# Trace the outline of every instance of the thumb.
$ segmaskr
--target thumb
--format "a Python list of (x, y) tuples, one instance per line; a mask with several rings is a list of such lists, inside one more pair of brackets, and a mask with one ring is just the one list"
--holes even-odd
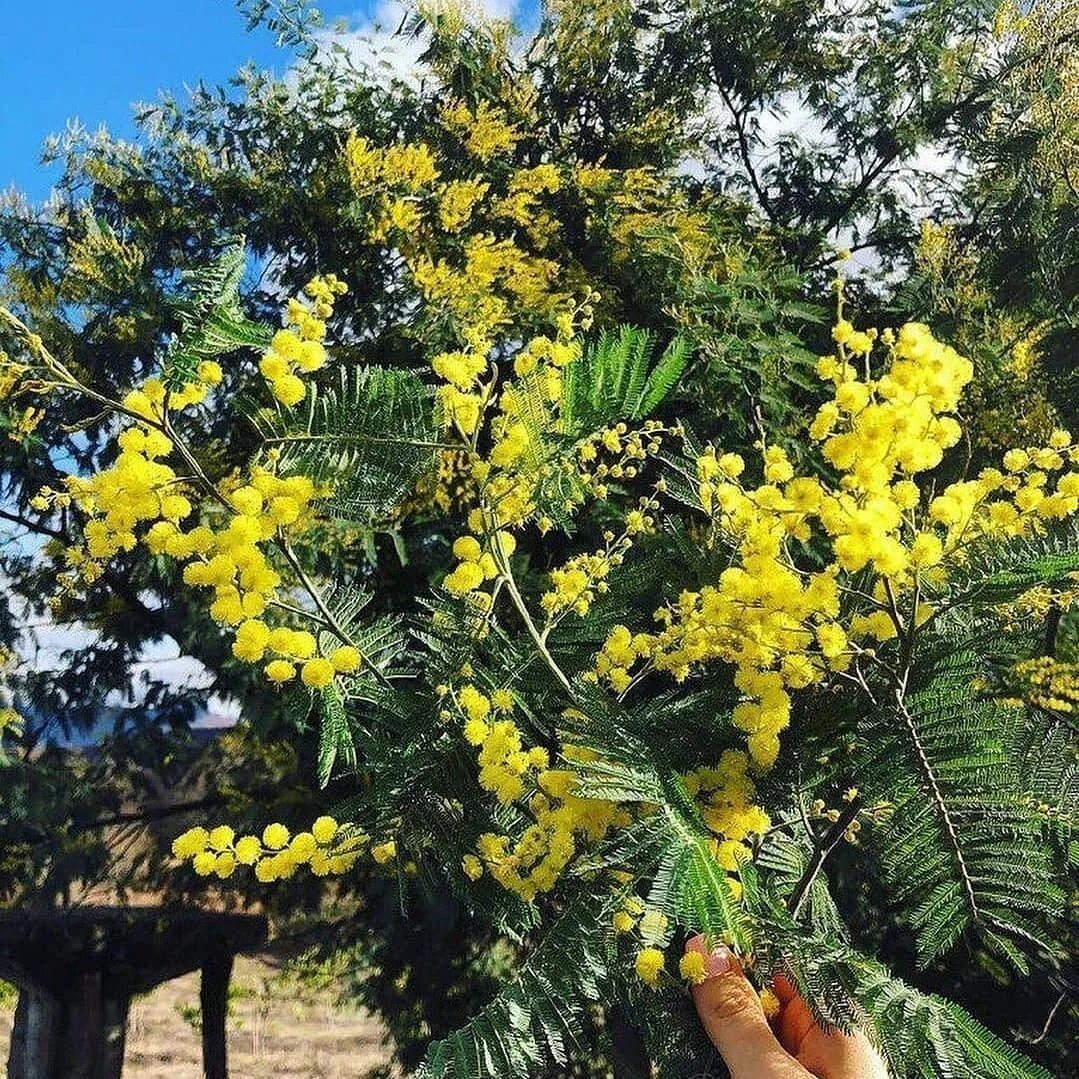
[(692, 995), (699, 1015), (709, 1037), (722, 1056), (734, 1079), (808, 1079), (809, 1075), (782, 1047), (770, 1028), (756, 992), (745, 976), (737, 958), (722, 944), (709, 950), (704, 936), (696, 936), (687, 943), (686, 952), (700, 952), (705, 958), (705, 979), (692, 988)]

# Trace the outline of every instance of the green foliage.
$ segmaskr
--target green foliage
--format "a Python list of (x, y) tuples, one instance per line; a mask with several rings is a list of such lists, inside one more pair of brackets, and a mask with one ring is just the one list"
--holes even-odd
[(315, 391), (299, 410), (262, 408), (250, 414), (268, 449), (277, 451), (284, 467), (304, 473), (317, 481), (333, 481), (333, 495), (326, 512), (330, 516), (367, 525), (383, 522), (411, 493), (419, 476), (431, 467), (439, 442), (429, 395), (420, 379), (411, 371), (368, 366), (341, 369), (336, 383)]
[(602, 334), (597, 341), (587, 346), (580, 357), (567, 367), (562, 414), (567, 434), (581, 436), (620, 420), (634, 420), (651, 415), (676, 385), (687, 363), (688, 354), (685, 342), (677, 338), (670, 343), (659, 358), (653, 362), (654, 338), (650, 333), (625, 325), (616, 334)]
[(181, 297), (173, 303), (180, 331), (169, 343), (163, 362), (163, 378), (168, 389), (177, 390), (195, 379), (199, 362), (212, 360), (241, 348), (261, 348), (269, 344), (270, 334), (263, 326), (247, 317), (240, 304), (239, 287), (247, 265), (247, 248), (241, 237), (226, 248), (214, 262), (203, 268), (182, 271), (181, 276)]
[(608, 978), (614, 937), (608, 923), (615, 902), (588, 894), (569, 904), (545, 933), (542, 942), (520, 967), (511, 983), (503, 988), (472, 1020), (449, 1038), (433, 1043), (417, 1076), (423, 1079), (474, 1079), (497, 1079), (502, 1076), (527, 1079), (547, 1064), (563, 1066), (569, 1063), (571, 1051), (578, 1046), (586, 1002), (600, 1000), (600, 983)]
[(915, 931), (923, 964), (951, 946), (965, 929), (977, 930), (1025, 973), (1028, 965), (1015, 941), (1037, 943), (1051, 955), (1057, 948), (1040, 926), (1063, 913), (1064, 899), (1052, 851), (1045, 841), (1043, 823), (1024, 802), (1019, 773), (1009, 751), (1014, 739), (1015, 711), (974, 699), (971, 688), (984, 669), (971, 652), (955, 651), (954, 641), (927, 645), (936, 655), (914, 667), (920, 683), (904, 702), (882, 705), (861, 730), (854, 768), (868, 796), (894, 805), (892, 820), (877, 829), (877, 846), (896, 900)]
[(346, 770), (356, 765), (356, 755), (340, 690), (333, 684), (320, 691), (319, 707), (320, 721), (317, 772), (319, 787), (326, 786), (339, 760)]
[[(831, 9), (804, 3), (655, 5), (561, 3), (532, 49), (507, 58), (480, 31), (424, 39), (437, 74), (420, 90), (356, 65), (342, 48), (315, 48), (305, 3), (244, 5), (308, 57), (286, 82), (248, 71), (232, 92), (199, 89), (186, 104), (168, 100), (145, 116), (139, 156), (107, 136), (74, 135), (58, 148), (66, 167), (53, 210), (6, 204), (0, 220), (6, 295), (74, 369), (105, 389), (126, 390), (168, 333), (168, 383), (182, 385), (202, 360), (264, 345), (282, 291), (295, 291), (318, 269), (347, 275), (350, 290), (337, 309), (335, 362), (297, 413), (253, 406), (254, 425), (288, 468), (334, 482), (326, 551), (296, 551), (308, 573), (342, 582), (327, 608), (372, 663), (336, 691), (259, 696), (249, 714), (278, 735), (319, 729), (299, 767), (374, 836), (400, 834), (418, 875), (357, 884), (370, 897), (342, 937), (367, 937), (366, 999), (389, 1018), (410, 1065), (432, 1029), (441, 1036), (426, 1067), (431, 1076), (573, 1074), (595, 1055), (573, 1039), (600, 1000), (611, 1028), (631, 1017), (663, 1077), (721, 1075), (682, 997), (627, 984), (628, 948), (609, 933), (610, 893), (588, 877), (632, 861), (654, 877), (643, 898), (685, 924), (752, 945), (762, 969), (786, 969), (823, 1015), (870, 1025), (898, 1076), (1041, 1076), (996, 1034), (1013, 1036), (1011, 1016), (994, 1016), (995, 1035), (937, 993), (917, 990), (847, 944), (867, 891), (888, 884), (869, 951), (900, 969), (914, 931), (923, 968), (910, 982), (962, 997), (981, 1016), (987, 985), (1025, 992), (1026, 1024), (1040, 1029), (1063, 943), (1059, 917), (1075, 785), (1069, 722), (1039, 709), (1004, 710), (992, 699), (1001, 667), (1047, 648), (1044, 625), (1006, 633), (991, 607), (1036, 584), (1064, 585), (1077, 566), (1073, 532), (972, 550), (931, 641), (912, 658), (912, 696), (858, 717), (831, 691), (809, 698), (789, 737), (804, 770), (761, 786), (789, 826), (759, 851), (760, 883), (745, 873), (747, 908), (733, 905), (676, 772), (735, 742), (727, 717), (738, 692), (720, 676), (590, 713), (579, 738), (604, 759), (580, 770), (593, 796), (657, 807), (643, 823), (590, 852), (571, 895), (533, 913), (486, 881), (469, 891), (457, 867), (480, 833), (474, 758), (437, 721), (434, 701), (409, 697), (398, 683), (418, 671), (448, 677), (471, 657), (484, 686), (521, 673), (521, 706), (538, 744), (554, 744), (564, 701), (528, 647), (492, 628), (480, 641), (467, 612), (438, 610), (451, 624), (432, 631), (421, 599), (446, 570), (457, 522), (391, 516), (435, 462), (440, 438), (398, 264), (373, 252), (339, 157), (344, 130), (384, 143), (442, 136), (432, 120), (448, 96), (515, 107), (520, 86), (537, 86), (539, 114), (513, 163), (636, 165), (669, 176), (723, 254), (701, 264), (692, 229), (645, 214), (626, 251), (611, 238), (626, 223), (611, 202), (586, 207), (565, 192), (550, 208), (570, 240), (557, 257), (601, 292), (596, 338), (566, 371), (566, 434), (573, 439), (668, 406), (680, 379), (690, 452), (700, 434), (743, 453), (762, 433), (793, 450), (817, 398), (809, 364), (830, 347), (820, 307), (837, 234), (866, 257), (848, 293), (868, 320), (892, 324), (914, 312), (941, 327), (978, 326), (970, 353), (1044, 425), (1057, 407), (1075, 411), (1066, 378), (1020, 390), (1001, 356), (1014, 331), (1045, 327), (1041, 358), (1072, 378), (1074, 199), (1039, 164), (1050, 134), (1030, 130), (1034, 90), (1009, 81), (1029, 44), (983, 53), (988, 7), (982, 3), (869, 4), (837, 48)], [(207, 664), (214, 690), (250, 700), (254, 685), (197, 602), (148, 603), (147, 596), (182, 595), (164, 561), (133, 551), (63, 613), (96, 629), (56, 670), (20, 671), (15, 687), (34, 715), (20, 749), (30, 759), (60, 723), (89, 727), (107, 694), (128, 692), (146, 643), (171, 638)], [(50, 898), (106, 862), (107, 850), (69, 830), (129, 795), (130, 774), (50, 759), (33, 774), (18, 766), (2, 807), (5, 894), (36, 888)], [(22, 529), (62, 549), (77, 532), (68, 514), (45, 520), (27, 507), (37, 489), (107, 457), (109, 428), (93, 407), (54, 402), (35, 437), (0, 446), (6, 513), (20, 531), (3, 547), (3, 640), (15, 640), (24, 599), (39, 610), (60, 556), (28, 549)], [(558, 626), (549, 649), (573, 676), (587, 669), (599, 639), (628, 613), (718, 575), (726, 553), (703, 554), (682, 522), (662, 522), (588, 618)], [(799, 824), (810, 803), (855, 785), (893, 810), (864, 829), (848, 860), (815, 873), (795, 914), (785, 910), (827, 834)], [(139, 667), (149, 687), (142, 716), (159, 760), (170, 761), (209, 690), (179, 690)], [(252, 433), (215, 408), (178, 420), (215, 482), (247, 457)], [(224, 787), (258, 819), (287, 768), (244, 745)], [(960, 224), (949, 272), (935, 278), (913, 263), (923, 221)], [(85, 250), (122, 239), (140, 254), (128, 272), (87, 272)], [(537, 461), (556, 460), (561, 449), (540, 434), (547, 405), (537, 384), (522, 410)], [(414, 926), (450, 900), (469, 913), (435, 947)], [(526, 539), (515, 560), (530, 585), (562, 553)], [(971, 161), (968, 180), (921, 173), (923, 152)], [(806, 111), (802, 129), (772, 137), (768, 117), (796, 99)], [(542, 498), (556, 521), (573, 480), (556, 474)], [(246, 383), (247, 358), (225, 365), (224, 400)], [(960, 981), (945, 959), (970, 947), (978, 960)], [(670, 492), (699, 507), (692, 470)], [(288, 806), (300, 821), (305, 800), (291, 772)], [(240, 288), (249, 259), (274, 271)], [(1031, 1053), (1062, 1058), (1055, 1031)], [(993, 119), (1016, 119), (1016, 138), (1001, 139)], [(4, 430), (17, 430), (18, 407), (3, 401)], [(522, 824), (513, 809), (493, 809), (508, 831)], [(579, 528), (597, 536), (608, 523), (598, 513)], [(175, 266), (208, 266), (185, 274), (176, 300)], [(972, 445), (972, 468), (981, 463), (989, 436)], [(641, 742), (665, 747), (662, 761), (641, 752)], [(394, 528), (394, 551), (373, 536)]]

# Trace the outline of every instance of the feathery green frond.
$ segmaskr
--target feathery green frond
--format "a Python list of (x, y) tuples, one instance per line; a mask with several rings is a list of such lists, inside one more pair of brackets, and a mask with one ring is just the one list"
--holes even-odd
[(1079, 568), (1079, 522), (1071, 521), (1050, 526), (1040, 533), (1004, 541), (998, 539), (980, 540), (971, 545), (966, 558), (950, 573), (949, 590), (949, 607), (976, 603), (985, 606), (1007, 602), (1036, 585), (1060, 585)]
[(317, 764), (317, 779), (320, 787), (325, 787), (329, 781), (336, 763), (340, 759), (348, 766), (354, 766), (356, 762), (355, 748), (349, 727), (348, 719), (340, 689), (334, 683), (320, 691), (319, 698), (320, 725)]
[(653, 362), (654, 336), (647, 331), (624, 325), (616, 334), (603, 334), (598, 341), (585, 347), (580, 356), (566, 367), (562, 413), (565, 432), (572, 437), (578, 437), (618, 421), (643, 418), (655, 409), (675, 386), (687, 362), (689, 350), (683, 341), (675, 339), (658, 359)]
[(1042, 929), (1043, 919), (1061, 914), (1064, 902), (1042, 826), (1023, 799), (1014, 762), (1008, 758), (1017, 713), (973, 696), (981, 668), (974, 653), (956, 649), (952, 641), (929, 642), (914, 662), (916, 685), (906, 699), (884, 703), (869, 713), (859, 733), (854, 770), (867, 797), (895, 804), (890, 820), (871, 829), (867, 842), (879, 853), (894, 896), (915, 931), (923, 963), (950, 947), (967, 929), (1022, 941), (1051, 952), (1055, 949)]
[(368, 524), (383, 521), (410, 493), (420, 475), (430, 468), (439, 444), (431, 398), (416, 374), (406, 370), (366, 367), (340, 369), (333, 385), (312, 388), (305, 403), (293, 410), (261, 409), (252, 416), (269, 450), (277, 450), (283, 469), (300, 471), (332, 486), (332, 497), (321, 506), (328, 515)]
[(584, 1003), (598, 999), (600, 986), (608, 977), (614, 946), (610, 917), (620, 897), (601, 898), (589, 893), (569, 903), (556, 922), (547, 929), (540, 944), (521, 967), (516, 976), (471, 1022), (448, 1038), (433, 1043), (416, 1079), (528, 1079), (544, 1065), (567, 1063), (567, 1050), (576, 1046)]
[(177, 390), (195, 379), (199, 363), (223, 355), (240, 348), (263, 348), (269, 343), (271, 334), (264, 326), (247, 318), (240, 305), (238, 289), (247, 263), (247, 251), (242, 237), (227, 246), (214, 263), (181, 273), (182, 294), (174, 304), (180, 323), (180, 332), (168, 345), (163, 364), (163, 378), (168, 389)]

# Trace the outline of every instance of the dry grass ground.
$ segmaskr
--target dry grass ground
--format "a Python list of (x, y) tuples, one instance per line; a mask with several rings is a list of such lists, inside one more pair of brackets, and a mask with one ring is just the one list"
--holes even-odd
[[(361, 1011), (337, 1006), (333, 991), (300, 992), (275, 977), (278, 969), (259, 958), (239, 957), (233, 974), (228, 1027), (230, 1076), (235, 1079), (359, 1079), (386, 1062), (389, 1053), (382, 1043), (383, 1030), (376, 1020)], [(193, 974), (166, 983), (132, 1004), (123, 1079), (201, 1079), (200, 1035), (195, 1026), (198, 1002), (198, 974)], [(0, 1009), (0, 1067), (6, 1059), (12, 1020), (12, 1012)]]

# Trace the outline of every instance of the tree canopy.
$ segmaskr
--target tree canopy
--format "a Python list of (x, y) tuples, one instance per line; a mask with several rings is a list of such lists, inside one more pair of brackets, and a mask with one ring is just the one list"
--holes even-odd
[[(724, 2), (557, 1), (531, 36), (448, 4), (418, 8), (398, 31), (422, 52), (410, 71), (381, 65), (378, 52), (318, 31), (302, 4), (247, 6), (302, 53), (285, 80), (247, 69), (231, 84), (145, 108), (136, 143), (77, 132), (52, 146), (65, 174), (46, 207), (9, 197), (0, 214), (3, 445), (8, 695), (22, 722), (5, 719), (4, 887), (22, 897), (94, 871), (73, 820), (96, 817), (104, 774), (119, 800), (132, 790), (132, 745), (157, 769), (191, 752), (188, 726), (212, 694), (243, 702), (242, 726), (214, 759), (218, 829), (187, 831), (176, 849), (207, 878), (257, 868), (241, 890), (307, 902), (318, 886), (295, 871), (348, 872), (368, 901), (351, 927), (377, 970), (359, 992), (398, 1016), (401, 1056), (430, 1075), (631, 1074), (643, 1052), (664, 1075), (719, 1074), (658, 962), (683, 930), (704, 931), (754, 958), (761, 980), (785, 971), (830, 1022), (868, 1024), (898, 1075), (1036, 1075), (1003, 1015), (1005, 992), (1026, 994), (1040, 1023), (1063, 985), (1075, 688), (1074, 533), (1076, 93), (1074, 4)], [(406, 914), (466, 927), (412, 1010), (401, 1007), (400, 976), (417, 958)], [(95, 773), (41, 747), (97, 722), (105, 705), (138, 689)], [(17, 658), (25, 613), (93, 631), (53, 670)], [(163, 640), (202, 663), (210, 676), (195, 690), (149, 674), (138, 663)], [(513, 977), (495, 993), (493, 954), (505, 954)]]

